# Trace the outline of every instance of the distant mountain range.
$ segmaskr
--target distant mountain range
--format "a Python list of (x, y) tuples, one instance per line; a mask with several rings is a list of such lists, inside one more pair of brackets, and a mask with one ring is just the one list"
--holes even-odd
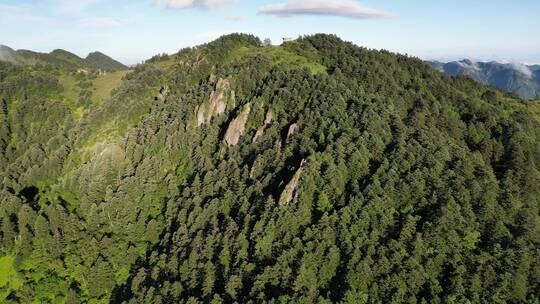
[(452, 76), (461, 75), (466, 75), (482, 83), (495, 86), (505, 91), (515, 93), (524, 99), (528, 100), (540, 98), (540, 65), (527, 65), (510, 63), (488, 62), (476, 62), (469, 60), (462, 60), (445, 63), (436, 61), (428, 62), (434, 67), (444, 73)]
[(15, 64), (32, 65), (51, 65), (55, 67), (70, 70), (86, 69), (108, 71), (126, 70), (128, 67), (123, 64), (100, 52), (94, 52), (89, 54), (86, 58), (82, 58), (70, 52), (60, 49), (55, 50), (49, 53), (42, 53), (26, 50), (15, 50), (7, 46), (0, 45), (0, 61), (7, 61)]

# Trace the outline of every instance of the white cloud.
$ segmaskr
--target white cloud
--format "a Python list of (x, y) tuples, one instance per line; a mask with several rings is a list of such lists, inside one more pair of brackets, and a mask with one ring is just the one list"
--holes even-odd
[(532, 78), (533, 74), (533, 72), (531, 68), (523, 64), (517, 63), (511, 63), (511, 67), (515, 70), (523, 74), (528, 78)]
[(461, 60), (456, 63), (461, 67), (466, 69), (470, 69), (476, 71), (480, 71), (480, 68), (477, 62), (475, 62), (468, 60)]
[(295, 15), (312, 15), (335, 16), (353, 18), (359, 19), (389, 17), (392, 15), (382, 11), (367, 7), (354, 0), (288, 0), (288, 3), (270, 4), (262, 7), (259, 11), (260, 14), (277, 15), (275, 16), (287, 17)]
[(173, 9), (184, 9), (192, 7), (195, 7), (207, 9), (222, 6), (232, 1), (229, 0), (154, 0), (154, 4), (162, 5), (168, 8)]

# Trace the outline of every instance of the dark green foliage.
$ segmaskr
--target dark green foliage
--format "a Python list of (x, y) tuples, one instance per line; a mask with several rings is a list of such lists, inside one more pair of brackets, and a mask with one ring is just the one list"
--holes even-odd
[(86, 58), (86, 63), (91, 67), (95, 69), (99, 69), (103, 71), (111, 71), (124, 70), (128, 68), (121, 63), (100, 52), (91, 52)]
[[(27, 73), (12, 65), (0, 70), (0, 152), (0, 164), (5, 164), (0, 190), (0, 254), (17, 273), (19, 281), (0, 287), (1, 295), (14, 302), (41, 301), (139, 303), (521, 303), (538, 303), (540, 290), (540, 172), (540, 127), (523, 103), (464, 78), (448, 78), (417, 59), (360, 48), (329, 35), (308, 36), (282, 46), (288, 52), (325, 66), (326, 72), (315, 73), (307, 67), (278, 64), (257, 51), (267, 49), (253, 36), (231, 34), (205, 46), (183, 50), (178, 55), (152, 59), (128, 75), (109, 101), (92, 109), (80, 121), (74, 121), (69, 110), (55, 99), (59, 94), (53, 74)], [(228, 80), (225, 112), (198, 127), (197, 108), (216, 98), (218, 80)], [(251, 110), (238, 145), (228, 146), (222, 141), (228, 126), (250, 103)], [(292, 194), (290, 203), (280, 199), (288, 188)], [(297, 175), (299, 184), (290, 188)], [(252, 138), (263, 129), (257, 141)]]
[(159, 54), (152, 57), (145, 62), (149, 63), (153, 63), (162, 61), (166, 61), (170, 59), (170, 56), (168, 54), (164, 53), (160, 54)]
[(221, 37), (214, 41), (205, 45), (201, 46), (203, 48), (203, 52), (208, 56), (210, 60), (218, 60), (225, 57), (232, 51), (237, 48), (245, 46), (260, 46), (262, 43), (259, 38), (252, 35), (238, 34), (231, 34), (226, 36)]
[(57, 50), (53, 50), (51, 53), (47, 54), (57, 62), (61, 62), (64, 68), (68, 68), (73, 69), (85, 67), (89, 64), (85, 60), (70, 52), (60, 49), (55, 49)]

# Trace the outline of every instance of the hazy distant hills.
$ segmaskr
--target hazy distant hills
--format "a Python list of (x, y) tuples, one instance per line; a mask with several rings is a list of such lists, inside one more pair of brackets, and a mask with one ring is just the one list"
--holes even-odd
[(480, 82), (498, 87), (508, 92), (513, 92), (525, 99), (537, 99), (540, 95), (540, 65), (527, 65), (510, 63), (488, 62), (474, 62), (470, 60), (462, 60), (445, 63), (435, 61), (429, 62), (432, 66), (445, 73), (452, 76), (461, 75), (466, 75)]
[(7, 61), (15, 64), (32, 65), (51, 65), (55, 67), (69, 70), (90, 69), (108, 71), (115, 71), (128, 69), (125, 65), (100, 52), (94, 52), (89, 54), (86, 58), (82, 58), (70, 52), (60, 49), (56, 49), (49, 53), (42, 53), (26, 50), (15, 50), (7, 46), (0, 45), (0, 61)]

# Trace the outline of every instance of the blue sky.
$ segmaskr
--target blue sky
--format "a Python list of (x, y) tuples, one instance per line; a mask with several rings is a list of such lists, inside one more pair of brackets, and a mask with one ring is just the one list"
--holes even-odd
[(100, 50), (128, 64), (138, 63), (158, 53), (172, 53), (184, 47), (203, 43), (232, 32), (242, 32), (254, 34), (262, 38), (270, 38), (277, 44), (282, 38), (322, 32), (336, 34), (344, 39), (369, 48), (384, 49), (416, 56), (426, 59), (449, 60), (468, 58), (479, 60), (495, 60), (528, 63), (540, 63), (540, 0), (505, 1), (501, 0), (462, 0), (444, 1), (420, 0), (174, 0), (0, 0), (0, 43), (19, 49), (23, 48), (47, 52), (60, 47), (85, 57), (89, 51)]

